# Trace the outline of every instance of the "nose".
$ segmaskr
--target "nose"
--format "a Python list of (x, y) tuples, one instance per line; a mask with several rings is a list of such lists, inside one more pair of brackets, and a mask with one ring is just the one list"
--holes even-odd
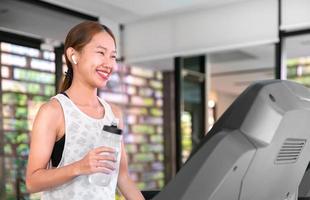
[(113, 67), (115, 63), (116, 63), (115, 58), (114, 58), (107, 54), (105, 54), (103, 62), (107, 64), (105, 65), (112, 66)]
[(115, 59), (110, 55), (112, 54), (107, 53), (103, 56), (105, 57), (102, 57), (101, 64), (102, 67), (109, 72), (112, 72), (114, 67), (115, 67), (116, 63)]

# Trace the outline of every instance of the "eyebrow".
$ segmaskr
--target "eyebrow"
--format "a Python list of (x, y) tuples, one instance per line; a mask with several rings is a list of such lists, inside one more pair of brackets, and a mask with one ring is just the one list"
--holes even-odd
[[(104, 49), (105, 51), (109, 50), (107, 48), (101, 45), (97, 45), (99, 46), (96, 46), (96, 48)], [(113, 53), (117, 53), (115, 49), (114, 51), (111, 52)]]

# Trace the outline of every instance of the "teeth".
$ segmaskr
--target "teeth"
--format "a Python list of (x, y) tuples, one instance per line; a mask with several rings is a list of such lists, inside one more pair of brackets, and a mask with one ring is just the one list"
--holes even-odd
[(100, 71), (97, 72), (105, 76), (108, 76), (108, 73)]

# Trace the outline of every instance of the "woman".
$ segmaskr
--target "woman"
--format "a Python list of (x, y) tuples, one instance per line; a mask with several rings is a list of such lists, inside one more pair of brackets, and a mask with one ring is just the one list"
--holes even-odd
[[(115, 199), (116, 184), (125, 198), (129, 200), (135, 200), (144, 199), (140, 192), (130, 178), (128, 172), (126, 155), (123, 142), (121, 142), (121, 153), (117, 156), (114, 149), (104, 146), (97, 145), (103, 125), (110, 125), (113, 120), (120, 119), (119, 127), (122, 128), (122, 118), (120, 110), (97, 97), (97, 89), (105, 86), (116, 63), (116, 45), (114, 36), (110, 29), (97, 23), (88, 21), (79, 24), (71, 29), (65, 40), (65, 57), (68, 70), (61, 89), (62, 93), (55, 96), (48, 102), (41, 106), (34, 122), (32, 132), (26, 179), (27, 188), (30, 193), (43, 191), (42, 199), (50, 200), (55, 199), (65, 199), (110, 200)], [(108, 186), (97, 186), (89, 181), (89, 175), (99, 172), (109, 174), (113, 178)]]

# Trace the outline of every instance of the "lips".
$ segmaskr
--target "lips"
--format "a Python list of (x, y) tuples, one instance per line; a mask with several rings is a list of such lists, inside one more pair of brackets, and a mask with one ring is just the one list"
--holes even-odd
[(99, 76), (103, 79), (108, 80), (109, 76), (110, 76), (110, 72), (108, 72), (104, 70), (99, 70), (97, 69), (96, 71)]

